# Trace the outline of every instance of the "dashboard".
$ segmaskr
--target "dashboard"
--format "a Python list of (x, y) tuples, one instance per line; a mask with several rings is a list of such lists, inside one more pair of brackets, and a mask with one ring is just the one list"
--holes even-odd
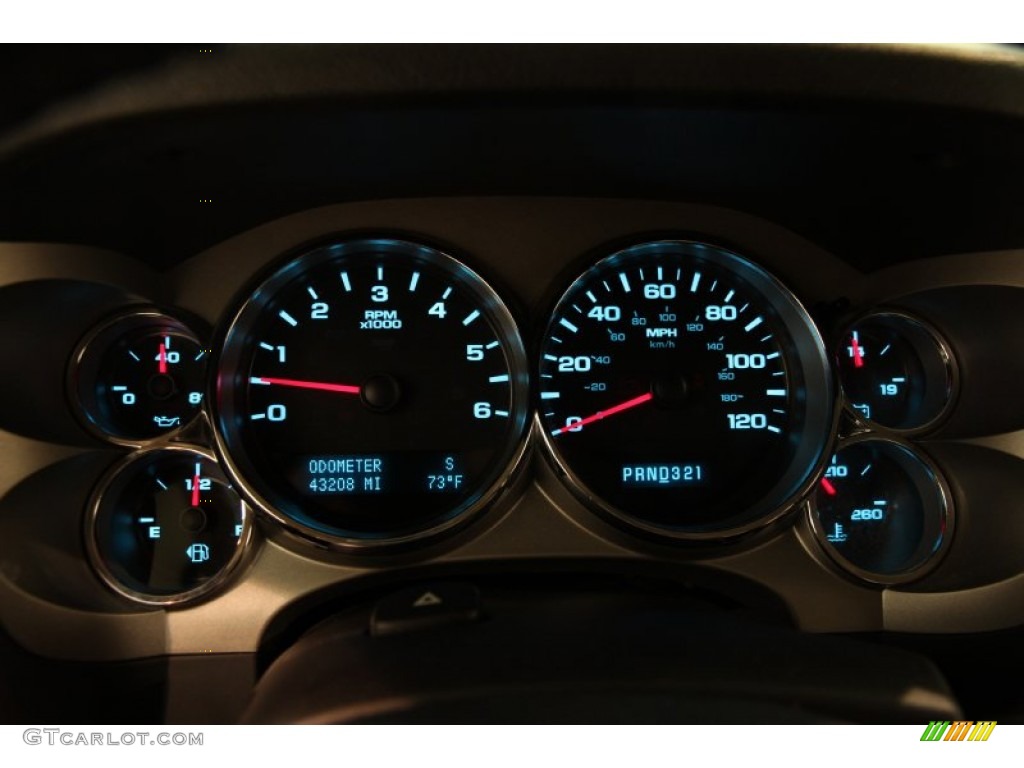
[[(959, 655), (988, 649), (996, 665), (1024, 622), (1024, 527), (1017, 509), (1024, 467), (1020, 299), (1024, 290), (1020, 115), (1000, 102), (998, 84), (1024, 77), (1019, 53), (748, 47), (740, 56), (776, 66), (780, 92), (748, 84), (761, 98), (662, 81), (661, 64), (715, 66), (718, 80), (738, 77), (718, 47), (622, 49), (638, 88), (594, 90), (601, 50), (511, 48), (524, 73), (513, 85), (491, 48), (220, 48), (221, 64), (197, 63), (188, 51), (164, 49), (151, 70), (131, 73), (8, 134), (0, 170), (6, 190), (0, 228), (0, 362), (6, 384), (0, 410), (0, 663), (63, 679), (72, 668), (112, 686), (101, 715), (117, 717), (119, 692), (151, 688), (145, 716), (159, 721), (284, 722), (517, 720), (629, 719), (593, 692), (608, 684), (641, 721), (666, 716), (636, 689), (685, 690), (669, 719), (786, 721), (810, 711), (842, 719), (948, 718), (980, 703)], [(931, 67), (992, 83), (991, 103), (938, 103)], [(868, 96), (845, 87), (882, 61), (903, 76)], [(296, 89), (283, 104), (244, 76), (271, 66)], [(828, 98), (788, 71), (813, 57), (836, 81)], [(25, 678), (7, 717), (52, 711)], [(555, 59), (565, 64), (546, 96), (526, 94)], [(1018, 685), (996, 700), (1005, 721), (1022, 712)], [(472, 88), (449, 80), (469, 62), (493, 75), (471, 74)], [(691, 697), (719, 686), (727, 693), (717, 709)], [(800, 715), (762, 703), (799, 700)], [(64, 711), (89, 706), (84, 688)]]

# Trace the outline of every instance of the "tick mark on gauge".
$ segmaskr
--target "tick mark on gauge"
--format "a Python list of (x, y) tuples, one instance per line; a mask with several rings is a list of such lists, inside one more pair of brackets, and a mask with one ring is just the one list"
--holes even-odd
[(586, 295), (591, 301), (591, 302), (596, 304), (597, 300), (596, 296), (590, 291), (588, 291), (590, 290), (586, 291)]
[(762, 316), (758, 316), (744, 327), (744, 330), (748, 332), (752, 330), (762, 324), (763, 320)]
[(382, 283), (384, 279), (383, 266), (379, 265), (377, 267), (377, 281)]
[(262, 348), (269, 351), (273, 351), (274, 347), (271, 345), (265, 342), (260, 342), (259, 345)]
[(777, 427), (769, 425), (768, 427), (767, 425), (767, 430), (772, 432), (775, 433), (779, 433), (782, 431)]
[(350, 280), (347, 272), (344, 271), (340, 273), (340, 278), (342, 282), (344, 288), (346, 292), (351, 292), (352, 288)]
[(625, 273), (619, 272), (619, 278), (623, 289), (626, 293), (630, 292), (630, 285), (627, 277)]
[(560, 396), (560, 392), (541, 392), (541, 400), (558, 399)]
[(291, 326), (294, 327), (298, 325), (298, 321), (293, 317), (285, 310), (281, 310), (278, 314), (283, 320)]
[(464, 326), (468, 326), (478, 318), (480, 314), (479, 310), (474, 310), (463, 319), (462, 323)]
[(408, 290), (411, 292), (415, 292), (420, 276), (420, 272), (413, 272), (410, 281)]
[(313, 300), (317, 300), (318, 298), (317, 292), (315, 291), (313, 287), (309, 286), (308, 288), (307, 286), (307, 291), (310, 296)]
[(543, 359), (550, 361), (556, 361), (558, 360), (557, 356), (549, 354), (545, 354)]
[(445, 300), (448, 299), (452, 292), (452, 287), (448, 287), (443, 294), (441, 298)]
[(767, 355), (766, 354), (766, 359), (774, 359), (779, 357), (781, 353), (777, 352), (774, 352)]
[(252, 384), (264, 386), (270, 386), (270, 382), (264, 380), (263, 378), (254, 376), (249, 379), (250, 383)]
[(690, 289), (690, 293), (696, 293), (698, 288), (701, 277), (701, 273), (696, 271), (691, 282)]
[(140, 362), (140, 359), (133, 351), (129, 350), (128, 353), (136, 362)]
[(168, 490), (168, 486), (167, 486), (158, 478), (157, 477), (156, 482), (163, 490)]
[(494, 413), (496, 416), (505, 417), (509, 416), (509, 412), (504, 410), (495, 410)]
[(765, 391), (767, 396), (775, 396), (782, 397), (786, 396), (787, 392), (785, 389), (769, 389)]
[(661, 266), (657, 267), (657, 277), (658, 281), (662, 281), (664, 279), (663, 274), (663, 269)]
[(560, 321), (560, 325), (561, 325), (569, 330), (574, 333), (578, 333), (578, 327), (573, 324), (563, 317)]
[(734, 290), (730, 290), (726, 295), (723, 300), (726, 303), (730, 303), (734, 295)]
[(486, 345), (485, 349), (492, 349), (498, 346), (499, 346), (499, 341), (496, 340)]
[(509, 374), (502, 374), (489, 377), (489, 382), (494, 383), (498, 383), (505, 382), (509, 381)]

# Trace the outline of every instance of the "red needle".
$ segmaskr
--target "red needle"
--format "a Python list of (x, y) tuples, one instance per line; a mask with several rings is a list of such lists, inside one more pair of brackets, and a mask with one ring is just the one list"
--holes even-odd
[(836, 496), (837, 492), (833, 484), (827, 479), (821, 479), (821, 487), (825, 490), (827, 494), (831, 496)]
[(159, 373), (163, 374), (167, 374), (167, 356), (165, 343), (161, 342), (159, 348)]
[(586, 425), (623, 411), (637, 406), (649, 401), (653, 398), (653, 394), (649, 392), (645, 394), (629, 400), (605, 410), (598, 412), (579, 421), (565, 426), (552, 432), (552, 436), (557, 436), (563, 432), (572, 431), (577, 431)]
[(282, 378), (252, 377), (251, 382), (255, 384), (267, 384), (336, 392), (351, 394), (360, 394), (360, 387), (356, 386), (287, 379)]
[(196, 467), (196, 472), (193, 478), (191, 505), (194, 507), (198, 507), (200, 503), (200, 466), (197, 462)]
[(863, 367), (863, 361), (862, 350), (856, 337), (852, 337), (852, 351), (854, 359), (854, 363), (857, 368)]

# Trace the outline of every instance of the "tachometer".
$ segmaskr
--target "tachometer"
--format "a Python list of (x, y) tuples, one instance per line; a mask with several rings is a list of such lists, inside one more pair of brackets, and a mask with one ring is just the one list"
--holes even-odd
[(600, 261), (572, 284), (553, 310), (540, 350), (537, 414), (548, 449), (575, 491), (597, 509), (642, 530), (683, 539), (711, 538), (740, 533), (771, 520), (806, 489), (825, 456), (835, 418), (835, 397), (822, 341), (803, 307), (779, 282), (745, 258), (711, 245), (681, 241), (659, 241), (631, 247)]
[(493, 499), (522, 453), (529, 408), (526, 355), (510, 313), (490, 287), (466, 266), (433, 248), (397, 240), (358, 240), (316, 248), (286, 263), (263, 282), (239, 311), (226, 333), (215, 397), (219, 437), (228, 469), (257, 504), (293, 530), (341, 546), (404, 542), (446, 529)]

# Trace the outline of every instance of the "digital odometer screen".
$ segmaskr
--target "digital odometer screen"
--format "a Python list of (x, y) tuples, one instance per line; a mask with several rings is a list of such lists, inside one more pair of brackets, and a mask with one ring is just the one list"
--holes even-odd
[(834, 405), (823, 346), (809, 318), (796, 300), (763, 270), (735, 254), (700, 243), (664, 241), (633, 247), (601, 261), (573, 283), (554, 308), (540, 348), (537, 406), (547, 447), (583, 496), (615, 516), (684, 537), (735, 530), (778, 509), (810, 478), (827, 442)]
[(271, 514), (282, 514), (317, 538), (380, 541), (427, 532), (475, 507), (505, 475), (523, 440), (528, 408), (525, 352), (509, 314), (492, 290), (462, 264), (430, 248), (400, 241), (367, 240), (320, 248), (286, 264), (257, 290), (228, 333), (221, 380), (235, 385), (218, 393), (221, 427), (232, 469)]
[(333, 494), (391, 494), (417, 488), (430, 492), (456, 494), (462, 491), (467, 479), (461, 469), (461, 461), (453, 454), (431, 454), (422, 455), (402, 453), (371, 456), (317, 456), (300, 458), (296, 464), (296, 486), (305, 483), (307, 491), (312, 495)]

